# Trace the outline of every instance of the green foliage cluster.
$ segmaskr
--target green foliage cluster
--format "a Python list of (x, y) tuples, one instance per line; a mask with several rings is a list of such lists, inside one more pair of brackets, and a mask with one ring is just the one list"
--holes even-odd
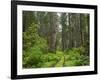
[[(23, 55), (23, 66), (27, 68), (28, 67), (35, 67), (36, 64), (40, 61), (40, 57), (42, 54), (41, 50), (38, 48), (34, 47), (32, 48), (28, 51), (25, 52), (27, 53), (23, 53), (24, 57)], [(26, 55), (28, 56), (25, 56)]]
[(46, 53), (47, 49), (47, 41), (43, 38), (39, 36), (38, 31), (38, 25), (37, 25), (34, 23), (32, 23), (30, 27), (28, 27), (27, 31), (23, 32), (23, 66), (27, 68), (28, 67), (36, 67), (37, 63), (41, 60), (40, 57), (42, 54), (42, 53)]
[(44, 51), (46, 51), (47, 47), (47, 44), (45, 43), (47, 43), (45, 39), (39, 36), (38, 31), (38, 25), (37, 25), (33, 23), (32, 23), (30, 27), (28, 27), (27, 31), (23, 32), (23, 48), (24, 50), (28, 50), (32, 47), (37, 47), (43, 50)]
[(24, 57), (24, 61), (23, 66), (25, 68), (38, 68), (53, 67), (61, 67), (74, 66), (78, 66), (89, 65), (89, 56), (84, 55), (85, 51), (85, 48), (84, 47), (74, 48), (69, 50), (65, 52), (60, 51), (56, 51), (56, 53), (43, 53), (40, 48), (36, 47), (34, 47), (29, 50), (31, 51), (28, 51), (24, 54), (26, 55), (28, 55)]
[(71, 49), (67, 52), (64, 54), (66, 54), (65, 58), (65, 62), (64, 66), (76, 66), (89, 65), (89, 56), (86, 56), (85, 53), (86, 52), (84, 47), (78, 47), (80, 48), (75, 48)]

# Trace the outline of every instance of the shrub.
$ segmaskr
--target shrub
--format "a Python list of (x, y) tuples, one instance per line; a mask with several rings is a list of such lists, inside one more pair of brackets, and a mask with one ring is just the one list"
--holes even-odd
[(52, 67), (58, 62), (54, 61), (49, 61), (51, 62), (46, 62), (40, 67)]
[(30, 49), (28, 54), (30, 55), (26, 57), (25, 57), (23, 61), (24, 62), (24, 66), (25, 68), (34, 66), (35, 65), (40, 61), (40, 56), (41, 58), (42, 53), (40, 49), (36, 47), (34, 47)]
[(39, 36), (38, 31), (38, 26), (36, 24), (32, 23), (30, 27), (28, 27), (27, 31), (23, 32), (23, 65), (25, 68), (30, 67), (31, 68), (32, 67), (36, 67), (38, 63), (42, 60), (41, 58), (41, 54), (44, 53), (48, 52), (47, 51), (47, 43), (46, 39), (43, 38)]
[(65, 56), (66, 54), (65, 58), (65, 62), (64, 66), (76, 66), (89, 65), (89, 56), (86, 56), (85, 53), (85, 48), (84, 47), (81, 47), (77, 48), (73, 48), (69, 50), (67, 51), (69, 52), (65, 52)]

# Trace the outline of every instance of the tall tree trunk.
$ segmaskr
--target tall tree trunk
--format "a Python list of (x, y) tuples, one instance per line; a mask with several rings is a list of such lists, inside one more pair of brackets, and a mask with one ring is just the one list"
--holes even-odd
[(62, 28), (62, 50), (64, 51), (66, 46), (65, 37), (65, 31), (66, 23), (65, 25), (66, 19), (66, 13), (62, 13), (61, 18), (62, 22), (61, 20)]
[(27, 27), (30, 27), (33, 22), (36, 24), (37, 22), (36, 15), (35, 17), (35, 12), (31, 11), (23, 11), (23, 31), (25, 31), (29, 28)]
[(81, 31), (80, 24), (80, 14), (76, 14), (76, 45), (77, 43), (76, 47), (80, 47), (81, 43), (81, 36), (80, 29)]
[(73, 13), (69, 13), (69, 48), (73, 48), (74, 43), (73, 40), (74, 39), (73, 34), (74, 28), (75, 24), (74, 26), (75, 21), (74, 20), (74, 15), (73, 17), (74, 14)]
[(50, 26), (49, 32), (48, 35), (49, 33), (48, 37), (49, 37), (48, 41), (49, 45), (49, 50), (48, 48), (49, 52), (55, 52), (56, 50), (56, 43), (57, 29), (58, 26), (57, 21), (57, 13), (51, 12), (53, 13), (49, 13), (50, 17), (50, 24), (49, 22)]

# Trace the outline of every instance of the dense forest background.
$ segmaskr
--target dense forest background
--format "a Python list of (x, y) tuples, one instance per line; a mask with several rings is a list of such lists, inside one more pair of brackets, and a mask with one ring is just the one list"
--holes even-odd
[(35, 68), (52, 67), (59, 67), (76, 66), (84, 66), (89, 65), (89, 14), (75, 13), (70, 13), (48, 12), (30, 11), (23, 11), (23, 49), (23, 68)]

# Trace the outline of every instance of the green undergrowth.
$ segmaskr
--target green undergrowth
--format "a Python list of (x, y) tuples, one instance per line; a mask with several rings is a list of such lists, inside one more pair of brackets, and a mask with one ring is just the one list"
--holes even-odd
[(85, 55), (85, 51), (84, 47), (74, 48), (68, 50), (63, 52), (61, 51), (56, 51), (56, 53), (51, 53), (47, 52), (49, 53), (43, 53), (45, 52), (41, 51), (41, 49), (37, 47), (32, 47), (34, 48), (29, 49), (31, 50), (23, 51), (23, 67), (26, 68), (41, 68), (56, 67), (62, 67), (77, 66), (82, 66), (89, 65), (89, 56)]

